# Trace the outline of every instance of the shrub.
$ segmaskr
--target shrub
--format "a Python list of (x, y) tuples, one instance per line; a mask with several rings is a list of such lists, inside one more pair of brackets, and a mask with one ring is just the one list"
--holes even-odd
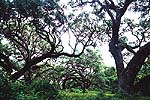
[(17, 95), (16, 100), (45, 100), (41, 98), (37, 96), (38, 95), (34, 93), (26, 94), (22, 92), (21, 92)]
[(13, 99), (13, 92), (11, 84), (11, 82), (10, 82), (7, 74), (1, 71), (0, 74), (0, 100), (9, 100)]
[(20, 81), (16, 81), (14, 82), (10, 80), (9, 79), (8, 75), (7, 75), (1, 71), (0, 74), (0, 100), (57, 100), (56, 98), (58, 94), (59, 93), (57, 89), (57, 85), (53, 83), (54, 84), (49, 84), (51, 83), (47, 80), (35, 81), (31, 84), (24, 84), (24, 83)]
[(51, 84), (48, 80), (43, 80), (39, 81), (36, 81), (31, 84), (31, 90), (33, 90), (37, 95), (38, 96), (42, 98), (46, 99), (50, 100), (48, 99), (52, 100), (56, 99), (57, 96), (59, 92), (57, 88), (57, 85), (55, 83)]

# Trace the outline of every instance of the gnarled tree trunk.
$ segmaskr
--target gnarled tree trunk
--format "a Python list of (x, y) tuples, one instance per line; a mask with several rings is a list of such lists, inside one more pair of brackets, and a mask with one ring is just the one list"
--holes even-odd
[(119, 48), (115, 47), (117, 46), (111, 44), (111, 41), (110, 43), (110, 51), (112, 54), (115, 60), (117, 72), (119, 87), (124, 90), (128, 92), (129, 93), (133, 93), (134, 83), (136, 76), (140, 70), (146, 59), (150, 54), (150, 42), (149, 42), (139, 49), (139, 51), (137, 51), (137, 52), (127, 65), (127, 66), (125, 69), (123, 66), (123, 60), (121, 55), (121, 51), (119, 51)]
[(137, 52), (127, 65), (126, 69), (124, 70), (123, 77), (124, 83), (124, 87), (122, 87), (122, 88), (130, 93), (134, 92), (133, 91), (134, 83), (134, 79), (135, 81), (136, 76), (140, 70), (146, 59), (150, 54), (150, 42), (149, 42), (142, 47)]

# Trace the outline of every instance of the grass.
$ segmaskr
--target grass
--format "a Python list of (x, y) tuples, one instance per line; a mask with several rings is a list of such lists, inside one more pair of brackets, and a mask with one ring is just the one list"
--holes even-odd
[(133, 96), (129, 95), (125, 95), (121, 92), (118, 93), (118, 92), (114, 94), (115, 93), (111, 93), (111, 91), (105, 91), (107, 92), (101, 91), (87, 91), (86, 93), (82, 93), (82, 91), (71, 91), (67, 90), (69, 91), (61, 91), (59, 92), (60, 96), (61, 97), (57, 100), (150, 100), (150, 97), (146, 97), (142, 96), (135, 94), (137, 95), (131, 95)]
[(96, 91), (89, 91), (85, 93), (79, 92), (81, 93), (70, 92), (66, 92), (66, 95), (69, 96), (73, 96), (77, 97), (82, 96), (95, 96), (100, 92)]
[(61, 99), (58, 100), (94, 100), (94, 99), (99, 92), (100, 91), (87, 91), (86, 93), (82, 93), (82, 91), (78, 92), (62, 91), (61, 90), (59, 94), (61, 95)]
[(115, 94), (110, 92), (111, 91), (108, 91), (104, 93), (104, 96), (112, 97), (116, 95)]

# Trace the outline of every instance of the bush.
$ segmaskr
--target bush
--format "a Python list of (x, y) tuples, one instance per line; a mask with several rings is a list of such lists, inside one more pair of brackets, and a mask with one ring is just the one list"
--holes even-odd
[(34, 93), (26, 94), (22, 92), (21, 92), (17, 95), (16, 100), (45, 100), (41, 98), (37, 96), (38, 95)]
[(8, 75), (7, 75), (1, 71), (0, 74), (0, 100), (58, 100), (56, 99), (58, 94), (59, 93), (57, 89), (57, 85), (53, 83), (54, 84), (50, 84), (48, 80), (35, 81), (31, 84), (29, 84), (27, 85), (20, 81), (12, 82), (14, 81), (9, 80), (9, 79)]
[(8, 75), (4, 72), (0, 70), (0, 100), (15, 100), (16, 98), (15, 97), (17, 92), (14, 90), (21, 90), (16, 88), (20, 87), (16, 85), (15, 86), (14, 81), (13, 83), (10, 79), (9, 81), (9, 75)]
[(57, 88), (57, 85), (55, 83), (51, 84), (48, 80), (43, 80), (39, 81), (36, 81), (31, 84), (31, 90), (33, 90), (37, 95), (38, 96), (42, 98), (46, 99), (50, 100), (48, 99), (52, 100), (56, 99), (57, 96), (59, 92)]
[(10, 82), (7, 74), (1, 71), (0, 74), (0, 100), (11, 100), (12, 99), (13, 91), (11, 86), (11, 82)]

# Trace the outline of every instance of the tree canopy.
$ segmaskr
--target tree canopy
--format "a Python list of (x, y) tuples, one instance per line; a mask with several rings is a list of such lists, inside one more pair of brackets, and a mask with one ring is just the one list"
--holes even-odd
[[(3, 0), (0, 2), (1, 4), (0, 9), (1, 17), (0, 15), (1, 20), (0, 25), (0, 33), (1, 39), (2, 39), (9, 44), (9, 54), (5, 54), (4, 52), (0, 52), (1, 55), (0, 58), (1, 65), (7, 72), (12, 73), (15, 69), (15, 73), (10, 77), (15, 80), (21, 77), (25, 72), (30, 71), (31, 67), (43, 61), (43, 60), (47, 60), (47, 58), (56, 58), (63, 55), (71, 57), (76, 57), (80, 56), (83, 52), (85, 48), (93, 43), (91, 39), (92, 33), (88, 34), (85, 36), (80, 35), (80, 34), (75, 32), (74, 37), (76, 40), (73, 46), (68, 43), (68, 47), (70, 46), (71, 48), (71, 52), (65, 51), (64, 49), (64, 45), (63, 40), (65, 40), (63, 36), (65, 34), (70, 34), (70, 32), (71, 28), (68, 27), (69, 23), (68, 24), (67, 18), (64, 14), (63, 8), (58, 4), (59, 0), (10, 0), (12, 1), (7, 0)], [(78, 44), (79, 45), (81, 45), (81, 50), (82, 51), (77, 54), (76, 53)], [(11, 60), (15, 61), (15, 65), (14, 63), (13, 65)], [(70, 42), (70, 40), (72, 38), (68, 38)], [(19, 65), (19, 67), (16, 66)]]

